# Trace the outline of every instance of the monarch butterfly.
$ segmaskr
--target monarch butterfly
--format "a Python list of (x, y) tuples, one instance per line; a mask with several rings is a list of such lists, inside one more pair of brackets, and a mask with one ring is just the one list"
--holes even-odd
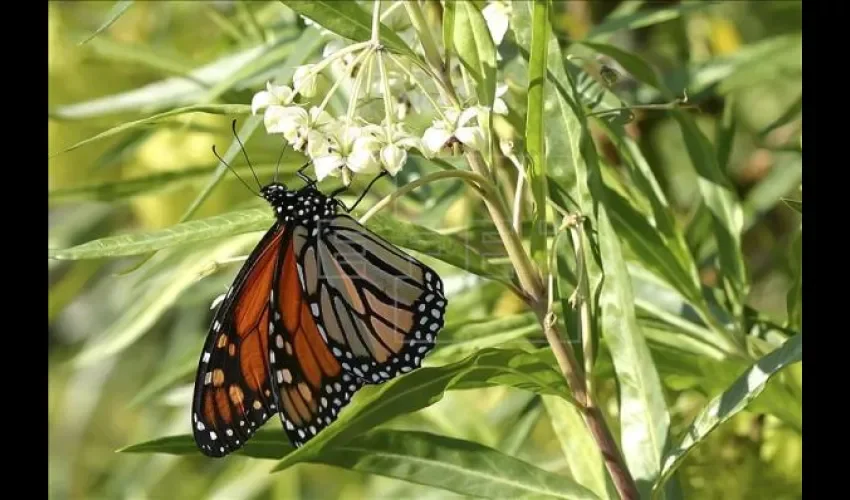
[(214, 315), (198, 365), (192, 407), (192, 426), (195, 443), (206, 456), (222, 457), (242, 447), (273, 414), (278, 412), (290, 443), (299, 448), (333, 422), (359, 389), (367, 384), (380, 384), (416, 368), (434, 347), (447, 304), (441, 279), (434, 270), (399, 250), (340, 210), (351, 212), (379, 176), (372, 181), (351, 209), (335, 198), (340, 189), (327, 196), (315, 187), (316, 182), (302, 173), (309, 162), (297, 172), (307, 185), (293, 190), (276, 180), (260, 188), (260, 194), (271, 206), (277, 219), (252, 251)]

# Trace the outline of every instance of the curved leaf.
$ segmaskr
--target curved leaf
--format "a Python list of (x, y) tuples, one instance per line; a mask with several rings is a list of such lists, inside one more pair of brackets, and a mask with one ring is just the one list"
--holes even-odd
[[(322, 0), (279, 0), (285, 5), (301, 15), (314, 21), (323, 28), (343, 37), (359, 42), (371, 40), (371, 14), (366, 12), (356, 2), (346, 2)], [(415, 57), (414, 53), (400, 37), (392, 30), (382, 23), (380, 31), (381, 42), (387, 47), (403, 54)]]
[(487, 498), (505, 497), (510, 498), (539, 497), (573, 499), (599, 498), (588, 490), (567, 477), (552, 473), (478, 443), (423, 432), (407, 431), (377, 430), (332, 449), (333, 453), (325, 453), (309, 462), (345, 467), (349, 469), (392, 477), (461, 494)]
[(467, 0), (457, 1), (454, 11), (452, 42), (453, 47), (460, 61), (466, 70), (475, 81), (479, 103), (484, 106), (491, 106), (495, 100), (496, 74), (496, 54), (494, 44), (484, 16), (472, 2)]
[(802, 332), (789, 339), (780, 347), (760, 359), (742, 374), (726, 391), (712, 399), (683, 434), (681, 441), (665, 454), (662, 473), (654, 487), (654, 492), (658, 490), (682, 462), (687, 454), (715, 429), (741, 411), (763, 391), (770, 378), (787, 366), (802, 361)]
[(464, 360), (450, 365), (435, 367), (426, 366), (379, 386), (367, 386), (358, 393), (349, 407), (341, 412), (338, 420), (306, 444), (284, 457), (274, 470), (282, 470), (298, 463), (313, 460), (330, 447), (337, 447), (397, 416), (410, 413), (434, 404), (441, 399), (445, 391), (453, 389), (467, 389), (501, 385), (569, 398), (568, 390), (565, 386), (563, 378), (555, 368), (550, 350), (542, 349), (531, 353), (515, 350), (489, 349), (480, 351)]
[(256, 238), (247, 235), (242, 237), (226, 241), (207, 251), (200, 256), (196, 253), (186, 256), (175, 266), (148, 284), (146, 289), (107, 329), (92, 337), (75, 359), (75, 363), (80, 366), (100, 361), (124, 350), (145, 334), (156, 321), (166, 312), (182, 293), (186, 290), (217, 261), (230, 257), (235, 253), (242, 250)]
[[(379, 429), (357, 437), (342, 445), (328, 448), (327, 453), (311, 458), (308, 462), (335, 466), (353, 470), (396, 478), (461, 494), (487, 498), (502, 497), (516, 498), (541, 497), (572, 499), (593, 499), (598, 497), (569, 478), (552, 473), (478, 443), (422, 432)], [(275, 430), (259, 432), (236, 453), (259, 458), (276, 458), (291, 450), (284, 432)], [(190, 434), (167, 437), (123, 448), (119, 451), (127, 453), (163, 453), (179, 455), (191, 455), (199, 453)]]
[(554, 396), (541, 396), (552, 427), (564, 453), (571, 476), (578, 482), (591, 490), (601, 498), (607, 498), (614, 499), (618, 498), (616, 491), (609, 478), (601, 452), (578, 409), (562, 399)]
[(133, 0), (118, 0), (113, 6), (107, 16), (107, 18), (93, 33), (78, 43), (78, 45), (83, 45), (107, 29), (123, 15), (133, 4)]
[(113, 136), (126, 131), (157, 123), (168, 118), (188, 113), (199, 112), (211, 114), (226, 115), (231, 115), (246, 114), (250, 112), (250, 105), (232, 104), (212, 104), (208, 105), (197, 105), (182, 107), (134, 121), (124, 123), (118, 126), (111, 128), (92, 137), (79, 142), (60, 151), (49, 156), (49, 159), (66, 152), (74, 150), (87, 144)]
[[(65, 249), (48, 249), (48, 259), (71, 260), (138, 255), (177, 245), (268, 229), (274, 220), (268, 209), (250, 209), (177, 224), (164, 229), (103, 238)], [(491, 264), (479, 253), (453, 238), (415, 224), (402, 222), (385, 213), (378, 213), (367, 221), (366, 227), (395, 244), (427, 255), (481, 276), (507, 283), (511, 281), (506, 267)]]
[(273, 220), (269, 210), (253, 209), (181, 223), (164, 229), (102, 238), (66, 249), (48, 249), (48, 258), (60, 260), (73, 260), (137, 255), (177, 245), (234, 235), (248, 232), (265, 230), (269, 228)]

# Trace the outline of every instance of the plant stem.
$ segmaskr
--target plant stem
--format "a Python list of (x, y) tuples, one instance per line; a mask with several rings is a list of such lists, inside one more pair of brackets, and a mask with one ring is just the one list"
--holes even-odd
[(379, 44), (380, 36), (379, 38), (380, 16), (381, 0), (374, 0), (373, 8), (372, 25), (371, 42), (373, 46)]
[(608, 471), (621, 498), (625, 500), (639, 500), (639, 494), (633, 478), (599, 408), (589, 400), (584, 383), (583, 373), (569, 345), (563, 342), (563, 337), (557, 328), (557, 322), (552, 314), (548, 311), (545, 302), (537, 302), (535, 312), (543, 327), (546, 338), (552, 349), (561, 372), (568, 383), (581, 412), (587, 426), (599, 448)]
[(379, 201), (359, 218), (359, 222), (363, 224), (380, 210), (396, 199), (421, 186), (440, 179), (451, 178), (459, 178), (463, 179), (486, 198), (485, 192), (490, 192), (490, 186), (486, 186), (486, 180), (476, 173), (460, 170), (451, 170), (432, 173), (415, 180), (400, 187)]
[(574, 307), (579, 307), (584, 365), (586, 391), (589, 406), (593, 404), (593, 360), (594, 352), (593, 337), (591, 329), (590, 306), (590, 295), (589, 282), (586, 270), (586, 257), (584, 248), (582, 227), (583, 217), (579, 216), (572, 218), (569, 228), (575, 250), (578, 280), (575, 295)]
[[(493, 195), (483, 198), (510, 259), (514, 266), (521, 286), (526, 296), (525, 298), (531, 302), (545, 301), (545, 288), (539, 273), (530, 260), (517, 234), (512, 229), (502, 197), (497, 191), (493, 191)], [(479, 152), (468, 152), (466, 156), (472, 170), (486, 179), (491, 179), (490, 174)]]
[[(628, 500), (638, 500), (639, 496), (634, 480), (600, 410), (588, 396), (585, 374), (574, 355), (571, 346), (563, 341), (564, 336), (558, 331), (556, 318), (550, 307), (550, 302), (546, 293), (542, 288), (540, 278), (517, 236), (506, 222), (504, 204), (484, 199), (518, 275), (527, 299), (543, 328), (545, 336), (555, 357), (562, 375), (567, 382), (579, 407), (583, 410), (582, 415), (589, 430), (600, 450), (610, 475), (621, 498)], [(485, 177), (486, 172), (478, 171), (486, 168), (481, 162), (480, 153), (469, 153), (467, 157), (472, 169)], [(589, 332), (590, 312), (588, 307), (583, 320), (583, 332)]]

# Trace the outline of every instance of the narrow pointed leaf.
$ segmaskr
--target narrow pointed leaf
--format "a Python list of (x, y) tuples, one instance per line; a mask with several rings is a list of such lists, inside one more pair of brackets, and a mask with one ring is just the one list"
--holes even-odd
[(590, 433), (584, 420), (576, 407), (555, 396), (542, 396), (543, 401), (553, 429), (563, 451), (567, 462), (567, 466), (573, 479), (595, 493), (599, 498), (612, 499), (618, 499), (616, 490), (610, 480), (599, 447)]
[(233, 256), (236, 252), (244, 250), (246, 246), (256, 240), (250, 234), (239, 238), (222, 242), (208, 251), (201, 254), (194, 253), (184, 257), (181, 262), (165, 273), (157, 277), (157, 281), (148, 284), (147, 289), (106, 329), (91, 337), (82, 350), (75, 358), (76, 366), (82, 366), (92, 364), (119, 353), (131, 345), (147, 332), (150, 328), (174, 303), (179, 297), (184, 292), (217, 261)]
[[(366, 12), (357, 2), (344, 2), (332, 0), (281, 0), (282, 3), (302, 16), (310, 19), (330, 31), (345, 38), (359, 42), (370, 40), (372, 23), (371, 12)], [(394, 51), (413, 56), (413, 52), (399, 36), (381, 22), (380, 39), (383, 44)]]
[(455, 6), (452, 43), (458, 58), (475, 82), (479, 103), (484, 106), (492, 106), (495, 96), (496, 78), (496, 55), (493, 40), (482, 13), (478, 9), (470, 0), (459, 0)]
[[(70, 260), (128, 256), (142, 254), (173, 246), (256, 231), (266, 231), (274, 221), (269, 209), (250, 209), (177, 224), (164, 229), (103, 238), (65, 249), (48, 249), (48, 259)], [(491, 264), (480, 254), (457, 240), (418, 225), (402, 222), (387, 214), (379, 213), (367, 220), (366, 227), (399, 246), (423, 253), (484, 277), (510, 283), (510, 277), (505, 267)]]
[(73, 260), (137, 255), (173, 246), (254, 231), (261, 231), (269, 228), (273, 220), (268, 210), (252, 209), (182, 223), (163, 229), (102, 238), (65, 249), (48, 249), (48, 258), (60, 260)]
[(691, 2), (679, 4), (673, 7), (656, 8), (652, 7), (624, 15), (612, 17), (597, 25), (586, 36), (587, 40), (604, 41), (615, 33), (622, 30), (633, 30), (676, 19), (686, 14), (709, 7), (716, 3), (709, 1), (703, 2)]
[(548, 394), (570, 397), (562, 377), (553, 366), (554, 361), (549, 350), (543, 349), (530, 353), (516, 350), (488, 349), (479, 352), (460, 362), (438, 367), (425, 366), (402, 377), (390, 381), (380, 386), (367, 386), (358, 393), (349, 407), (343, 410), (337, 420), (309, 442), (283, 458), (275, 470), (282, 470), (301, 462), (313, 460), (328, 449), (349, 442), (357, 436), (397, 416), (407, 414), (429, 406), (440, 400), (446, 390), (478, 388), (499, 385), (529, 390), (539, 394)]
[(113, 6), (107, 15), (107, 19), (90, 35), (80, 42), (78, 45), (83, 45), (106, 30), (124, 14), (133, 4), (133, 0), (118, 0)]
[(107, 138), (121, 133), (157, 123), (172, 117), (184, 114), (197, 112), (221, 115), (233, 115), (246, 114), (250, 112), (250, 105), (228, 104), (211, 104), (209, 105), (196, 105), (183, 107), (154, 115), (146, 118), (124, 123), (118, 126), (111, 128), (88, 139), (79, 142), (66, 148), (59, 152), (49, 156), (51, 158), (63, 153), (71, 151), (93, 142)]
[(599, 498), (588, 490), (569, 478), (549, 472), (478, 443), (423, 432), (407, 431), (376, 430), (333, 449), (309, 461), (392, 477), (465, 495), (487, 498), (503, 497), (512, 498), (538, 497), (572, 499)]
[(780, 347), (760, 359), (742, 374), (726, 391), (712, 399), (684, 433), (680, 441), (665, 454), (662, 474), (653, 489), (657, 491), (682, 462), (688, 453), (708, 436), (716, 428), (747, 407), (764, 389), (770, 378), (788, 366), (802, 361), (802, 332), (789, 339)]

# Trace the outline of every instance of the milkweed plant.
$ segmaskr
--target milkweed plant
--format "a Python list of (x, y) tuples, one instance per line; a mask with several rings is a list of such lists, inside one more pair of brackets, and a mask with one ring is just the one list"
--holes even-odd
[[(310, 163), (319, 185), (332, 177), (347, 185), (382, 174), (407, 180), (358, 216), (366, 224), (394, 201), (429, 184), (457, 179), (481, 201), (488, 226), (505, 251), (502, 257), (441, 255), (440, 246), (406, 240), (429, 255), (505, 285), (520, 301), (546, 342), (519, 349), (487, 345), (469, 357), (440, 366), (427, 366), (365, 394), (330, 427), (301, 449), (286, 452), (277, 470), (302, 461), (321, 462), (390, 476), (476, 496), (544, 495), (565, 498), (674, 498), (676, 468), (710, 432), (745, 408), (782, 369), (801, 360), (801, 335), (793, 323), (777, 328), (745, 303), (750, 286), (742, 254), (743, 208), (722, 172), (723, 161), (688, 111), (687, 93), (678, 98), (640, 57), (606, 43), (592, 42), (566, 54), (551, 30), (549, 1), (375, 1), (357, 2), (283, 2), (323, 36), (319, 56), (292, 69), (287, 79), (269, 79), (251, 98), (250, 115), (261, 118), (265, 133), (280, 140)], [(372, 429), (393, 416), (376, 416), (392, 400), (396, 415), (424, 408), (452, 387), (481, 387), (503, 384), (541, 394), (568, 457), (569, 478), (520, 461), (507, 452), (460, 439), (399, 430)], [(650, 167), (626, 128), (639, 109), (673, 116), (699, 177), (699, 190), (715, 237), (716, 286), (706, 289), (697, 272), (697, 257), (689, 246)], [(683, 429), (675, 431), (647, 332), (676, 332), (651, 335), (656, 344), (675, 346), (682, 339), (745, 369)], [(663, 104), (629, 105), (616, 95), (617, 83), (624, 74), (653, 89)], [(627, 188), (611, 177), (599, 140), (615, 143), (632, 183)], [(613, 411), (599, 402), (603, 352), (617, 389)], [(681, 320), (651, 301), (675, 295), (699, 320)], [(400, 176), (415, 157), (439, 168), (419, 176)], [(346, 442), (377, 455), (359, 464), (349, 460)], [(778, 376), (779, 392), (801, 394), (793, 379)], [(395, 456), (399, 465), (379, 464), (378, 455)], [(777, 410), (785, 421), (795, 421), (794, 410)], [(476, 481), (457, 471), (487, 472)], [(425, 229), (417, 238), (447, 238)], [(765, 339), (753, 340), (753, 330), (772, 332)], [(507, 57), (523, 62), (508, 70)], [(450, 343), (456, 331), (439, 340)], [(139, 450), (156, 449), (155, 441)]]

